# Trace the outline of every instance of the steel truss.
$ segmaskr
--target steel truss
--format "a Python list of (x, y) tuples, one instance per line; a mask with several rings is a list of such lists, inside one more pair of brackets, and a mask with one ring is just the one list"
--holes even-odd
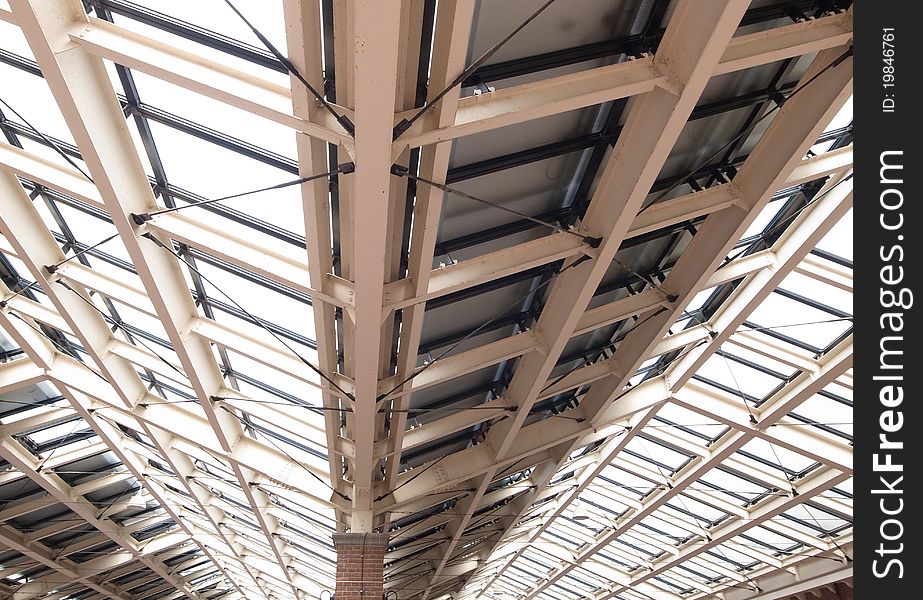
[[(77, 0), (10, 0), (0, 4), (0, 19), (21, 28), (35, 59), (3, 52), (0, 62), (44, 78), (76, 143), (56, 141), (4, 114), (0, 147), (0, 249), (8, 276), (0, 287), (0, 327), (23, 355), (0, 365), (0, 396), (56, 390), (21, 416), (0, 418), (0, 485), (31, 491), (0, 504), (0, 545), (19, 554), (1, 573), (20, 576), (0, 589), (9, 598), (310, 598), (334, 586), (333, 531), (390, 531), (385, 584), (402, 598), (569, 598), (568, 585), (593, 598), (747, 598), (758, 590), (803, 590), (850, 577), (851, 530), (812, 527), (813, 510), (849, 522), (852, 509), (840, 487), (851, 479), (851, 449), (841, 436), (797, 425), (799, 408), (834, 386), (851, 390), (852, 341), (848, 331), (815, 355), (747, 326), (753, 312), (793, 275), (851, 293), (851, 269), (811, 252), (851, 208), (851, 145), (809, 154), (851, 93), (851, 11), (839, 11), (736, 37), (738, 27), (782, 16), (740, 0), (718, 3), (678, 2), (662, 29), (629, 39), (483, 67), (466, 86), (578, 64), (578, 57), (622, 57), (608, 64), (470, 96), (457, 87), (395, 141), (393, 128), (446, 86), (466, 65), (476, 11), (475, 0), (376, 2), (372, 0), (283, 1), (286, 52), (300, 73), (356, 126), (350, 136), (292, 75), (289, 87), (276, 82), (284, 67), (266, 52), (120, 0), (92, 1), (93, 15)], [(584, 206), (542, 216), (574, 227), (433, 268), (441, 255), (526, 232), (534, 223), (513, 222), (465, 239), (439, 240), (445, 192), (391, 175), (395, 162), (427, 180), (455, 183), (599, 145), (599, 168)], [(148, 129), (142, 136), (155, 176), (150, 180), (125, 124), (158, 122), (303, 178), (354, 161), (355, 173), (299, 186), (304, 238), (221, 206), (135, 218), (200, 196), (169, 184)], [(130, 85), (116, 93), (105, 62), (116, 62), (123, 85), (140, 72), (291, 129), (297, 140), (295, 161), (140, 102)], [(624, 121), (617, 129), (449, 169), (454, 140), (620, 100)], [(547, 283), (539, 304), (495, 326), (505, 336), (456, 351), (430, 365), (422, 358), (465, 338), (465, 333), (424, 340), (426, 310), (537, 277)], [(757, 113), (792, 90), (749, 152), (708, 165), (681, 179), (657, 179), (689, 121), (752, 106)], [(313, 334), (255, 317), (208, 291), (196, 266), (209, 265), (300, 302), (313, 320)], [(812, 55), (800, 82), (718, 102), (701, 102), (712, 78)], [(708, 380), (705, 367), (730, 356), (765, 357), (789, 369), (775, 389), (759, 398)], [(118, 232), (124, 258), (93, 249), (76, 261), (67, 253), (88, 247), (65, 227), (53, 231), (38, 203), (66, 205)], [(413, 395), (493, 366), (503, 377), (466, 395), (464, 407), (412, 423)], [(642, 268), (630, 282), (606, 283), (620, 250), (693, 231), (679, 259)], [(771, 201), (807, 198), (767, 247), (738, 253), (741, 239)], [(273, 72), (274, 80), (121, 26), (112, 13), (176, 34)], [(717, 471), (735, 473), (768, 492), (744, 503), (696, 484)], [(723, 429), (705, 444), (663, 424), (670, 410), (682, 410)], [(106, 453), (113, 466), (74, 480), (56, 470)], [(271, 371), (285, 383), (249, 381), (231, 366), (238, 357)], [(592, 509), (600, 529), (582, 528), (572, 514), (595, 497), (624, 510)], [(718, 287), (729, 293), (714, 312), (685, 311), (702, 291)], [(757, 443), (812, 465), (798, 472), (750, 451)], [(51, 508), (66, 516), (29, 532), (10, 523)], [(272, 247), (214, 225), (215, 214), (274, 239)], [(745, 543), (757, 528), (793, 542), (794, 551)], [(651, 485), (643, 495), (628, 487), (600, 492), (614, 471)], [(604, 339), (602, 346), (581, 351), (582, 364), (566, 352), (571, 341), (589, 333)], [(54, 155), (33, 152), (22, 139), (82, 160), (92, 181)], [(37, 448), (28, 435), (72, 423), (73, 432)], [(643, 456), (648, 444), (687, 456), (678, 467)], [(159, 323), (157, 332), (118, 323), (116, 308)], [(641, 533), (667, 520), (686, 532), (670, 541)], [(691, 188), (648, 206), (650, 195), (687, 181)], [(686, 503), (723, 514), (707, 524)], [(45, 542), (78, 528), (80, 535), (62, 546)], [(309, 393), (317, 394), (310, 410), (293, 409)], [(597, 299), (623, 286), (629, 294)], [(444, 451), (455, 438), (466, 447)]]

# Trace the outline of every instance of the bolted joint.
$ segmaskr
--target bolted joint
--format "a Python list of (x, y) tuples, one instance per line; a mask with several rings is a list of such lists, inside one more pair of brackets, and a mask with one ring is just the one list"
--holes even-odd
[(395, 163), (396, 164), (392, 164), (390, 171), (391, 174), (399, 177), (403, 177), (409, 175), (409, 168), (399, 164)]
[(781, 108), (788, 98), (778, 90), (773, 87), (770, 90), (769, 96), (776, 105)]
[(135, 213), (131, 213), (130, 216), (132, 220), (136, 225), (140, 226), (153, 218), (149, 213), (140, 213), (142, 214)]
[(392, 136), (392, 141), (396, 141), (401, 135), (409, 129), (413, 124), (407, 119), (403, 119), (394, 126)]
[(343, 115), (339, 115), (336, 119), (337, 121), (350, 136), (353, 137), (355, 136), (355, 127), (351, 120), (347, 116)]

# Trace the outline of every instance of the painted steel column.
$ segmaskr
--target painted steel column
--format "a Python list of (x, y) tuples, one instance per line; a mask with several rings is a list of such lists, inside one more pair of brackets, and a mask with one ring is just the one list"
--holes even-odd
[(336, 591), (336, 600), (379, 600), (383, 594), (383, 575), (384, 555), (388, 545), (388, 535), (376, 533), (338, 533), (332, 535), (337, 554)]
[(352, 324), (352, 343), (347, 367), (355, 380), (355, 407), (348, 416), (348, 431), (356, 445), (349, 475), (353, 485), (350, 531), (367, 532), (373, 528), (373, 485), (379, 475), (373, 451), (377, 430), (377, 397), (382, 339), (382, 312), (388, 239), (389, 196), (391, 187), (392, 133), (401, 27), (401, 2), (379, 2), (372, 0), (350, 0), (345, 3), (347, 21), (350, 25), (347, 51), (352, 55), (351, 68), (346, 72), (355, 104), (355, 173), (352, 177), (352, 205), (342, 243), (344, 258), (351, 266), (350, 278), (355, 281), (355, 309), (345, 313)]
[[(319, 179), (312, 184), (300, 186), (303, 215), (305, 226), (309, 281), (312, 288), (323, 289), (325, 280), (333, 273), (330, 225), (330, 203), (327, 179)], [(296, 0), (285, 0), (283, 4), (286, 24), (288, 55), (301, 74), (309, 80), (316, 89), (323, 89), (323, 71), (320, 59), (322, 49), (319, 3)], [(317, 296), (312, 296), (312, 306), (319, 370), (330, 375), (337, 373), (335, 305)], [(321, 398), (325, 407), (325, 437), (328, 449), (329, 480), (335, 489), (343, 487), (340, 475), (342, 471), (341, 456), (335, 451), (341, 415), (336, 411), (346, 399), (326, 391)], [(321, 140), (299, 132), (295, 135), (300, 176), (304, 177), (327, 170), (326, 144)], [(293, 109), (296, 116), (309, 120), (317, 112), (321, 112), (303, 84), (293, 76), (291, 80)]]

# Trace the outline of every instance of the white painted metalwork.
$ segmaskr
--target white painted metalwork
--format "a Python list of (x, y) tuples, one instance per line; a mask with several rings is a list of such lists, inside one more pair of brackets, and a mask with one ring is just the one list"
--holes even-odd
[[(795, 23), (773, 19), (741, 27), (751, 2), (654, 2), (631, 3), (631, 11), (663, 17), (655, 51), (567, 63), (546, 76), (531, 66), (497, 89), (477, 80), (454, 87), (404, 132), (398, 127), (454, 80), (497, 33), (486, 6), (473, 0), (347, 0), (240, 3), (304, 76), (356, 130), (350, 133), (269, 53), (254, 46), (222, 2), (213, 2), (215, 32), (194, 24), (198, 7), (176, 15), (116, 0), (0, 0), (0, 66), (36, 85), (35, 92), (0, 90), (0, 213), (0, 597), (29, 598), (313, 598), (335, 585), (334, 531), (389, 531), (384, 584), (402, 599), (760, 599), (783, 598), (851, 577), (851, 262), (830, 249), (850, 212), (852, 153), (849, 134), (823, 138), (850, 121), (852, 13), (844, 10)], [(458, 155), (490, 163), (478, 145), (512, 148), (509, 161), (557, 139), (554, 128), (624, 100), (627, 108), (579, 212), (543, 217), (532, 176), (504, 182), (517, 196), (494, 201), (477, 175), (449, 186), (551, 222), (541, 234), (489, 212), (469, 212), (431, 182), (449, 182)], [(713, 121), (694, 129), (722, 86), (740, 89), (782, 64), (775, 89), (739, 133)], [(156, 117), (203, 143), (234, 151), (206, 189), (190, 192), (163, 174), (216, 166), (207, 156), (154, 141)], [(328, 171), (347, 162), (356, 170), (260, 196), (186, 210), (190, 203)], [(716, 149), (731, 152), (716, 175), (683, 174)], [(177, 116), (145, 102), (172, 94), (187, 104)], [(237, 136), (238, 119), (245, 134), (288, 148), (279, 153)], [(477, 241), (439, 251), (450, 236)], [(396, 177), (392, 163), (420, 178)], [(236, 177), (239, 159), (254, 169)], [(545, 47), (532, 37), (521, 48)]]

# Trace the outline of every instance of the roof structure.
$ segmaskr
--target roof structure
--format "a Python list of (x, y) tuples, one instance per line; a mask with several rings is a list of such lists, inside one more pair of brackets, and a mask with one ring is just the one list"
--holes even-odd
[(389, 532), (384, 574), (387, 594), (405, 599), (650, 600), (785, 598), (822, 586), (842, 598), (852, 571), (851, 9), (848, 0), (538, 0), (0, 0), (0, 581), (0, 599), (308, 599), (334, 588), (333, 532)]

